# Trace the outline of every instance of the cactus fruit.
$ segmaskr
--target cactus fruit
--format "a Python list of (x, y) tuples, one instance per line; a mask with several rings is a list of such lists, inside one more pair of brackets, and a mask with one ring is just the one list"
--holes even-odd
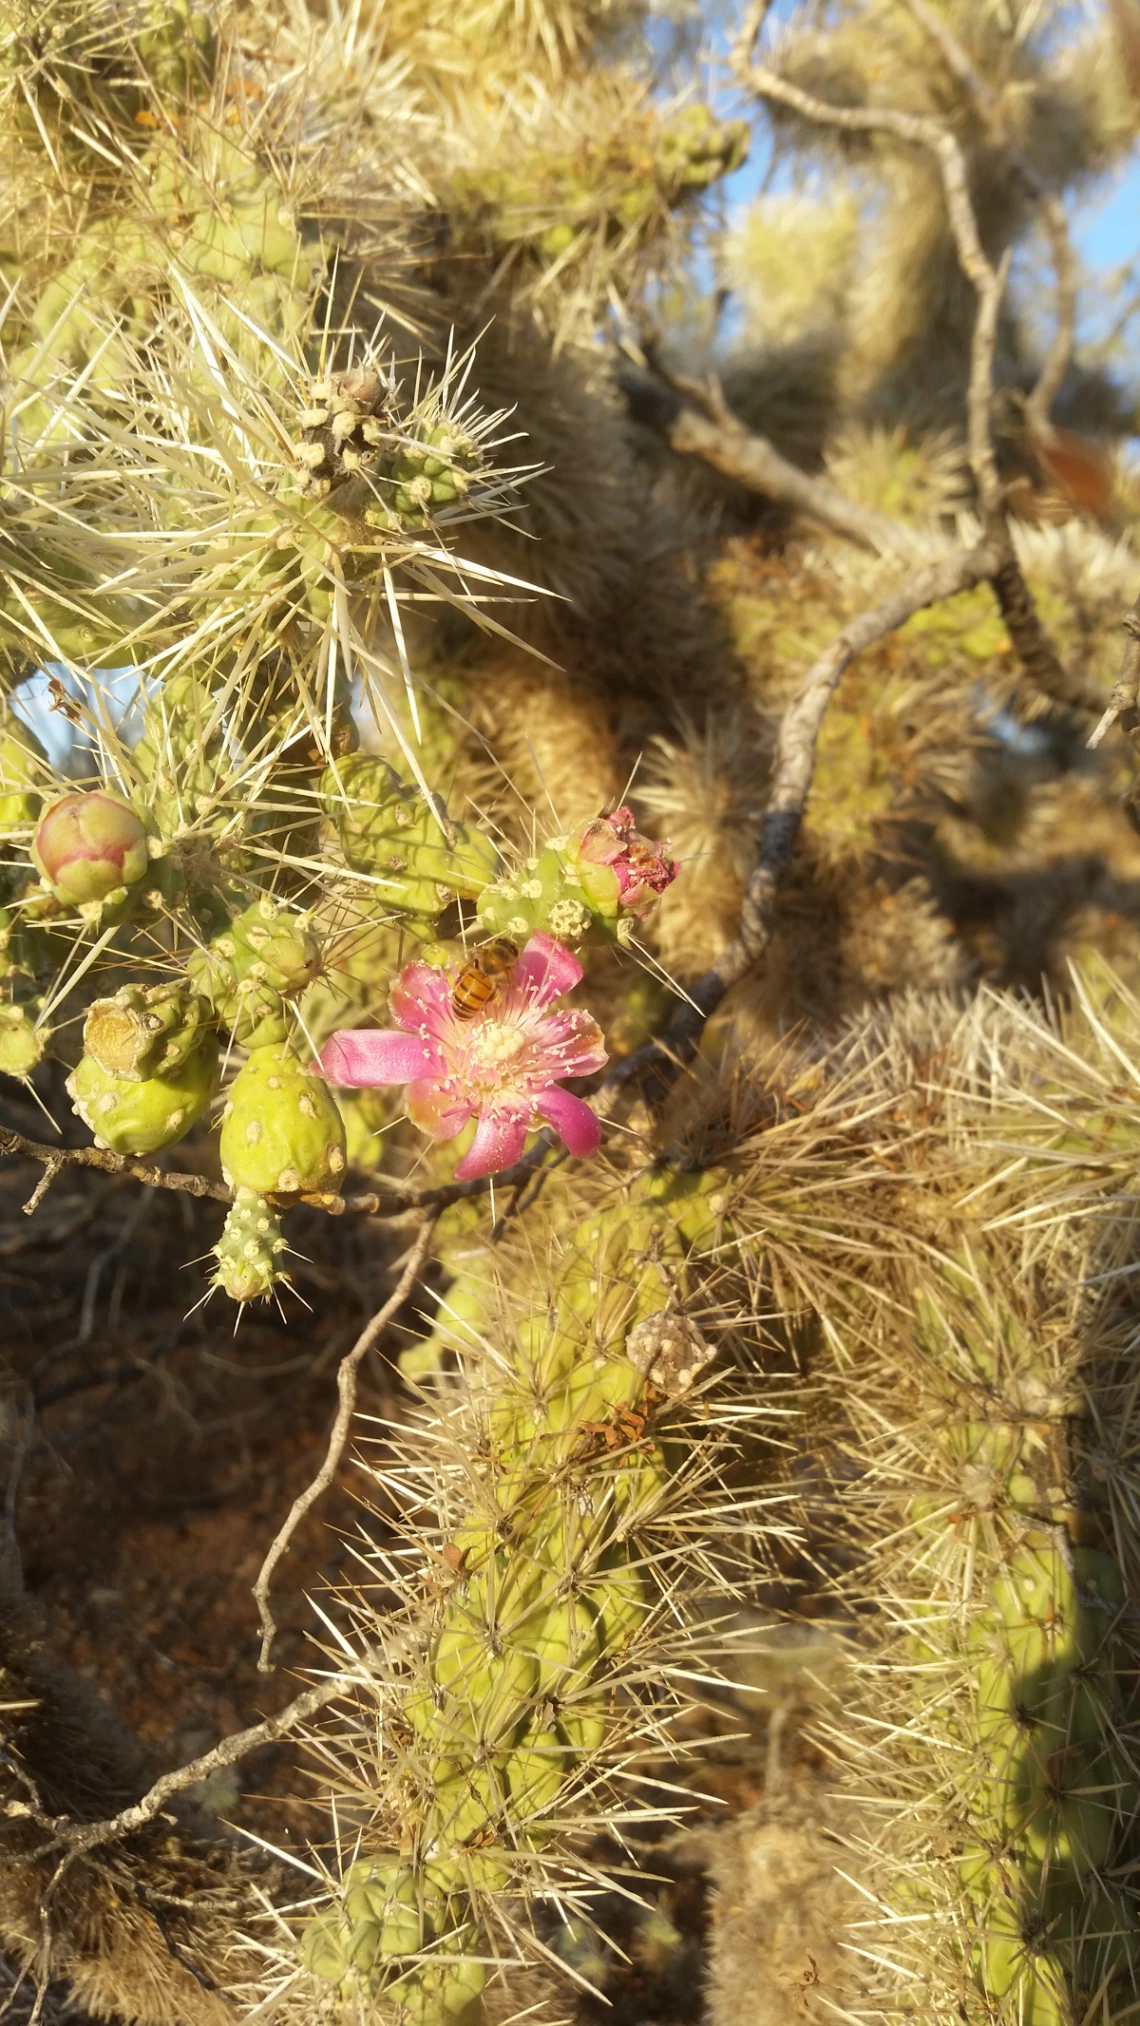
[(156, 1076), (169, 1077), (182, 1066), (203, 1037), (203, 1025), (212, 1017), (208, 1001), (175, 983), (147, 987), (125, 985), (111, 998), (93, 1002), (84, 1025), (84, 1050), (108, 1075), (139, 1082)]
[(91, 1055), (84, 1055), (66, 1083), (75, 1111), (95, 1135), (96, 1143), (124, 1156), (154, 1153), (184, 1137), (207, 1110), (217, 1081), (218, 1045), (212, 1032), (207, 1032), (169, 1075), (137, 1078), (109, 1073)]
[(230, 1088), (222, 1123), (221, 1156), (224, 1178), (236, 1190), (247, 1189), (260, 1195), (338, 1193), (345, 1169), (345, 1131), (339, 1110), (325, 1082), (302, 1064), (288, 1043), (273, 1043), (253, 1048)]
[(498, 855), (490, 840), (477, 830), (448, 819), (442, 801), (430, 808), (418, 792), (406, 786), (385, 761), (366, 754), (351, 755), (328, 769), (321, 780), (321, 796), (348, 866), (375, 879), (381, 897), (394, 908), (436, 917), (455, 896), (470, 897), (480, 893), (498, 870)]
[(127, 897), (128, 890), (140, 883), (149, 866), (146, 828), (135, 810), (121, 797), (107, 790), (64, 794), (47, 809), (37, 825), (32, 848), (33, 860), (46, 886), (60, 903), (97, 916), (106, 905), (115, 906)]
[(288, 1276), (280, 1264), (280, 1255), (288, 1249), (275, 1212), (264, 1196), (242, 1186), (237, 1191), (214, 1252), (217, 1263), (211, 1285), (220, 1289), (232, 1300), (242, 1305), (271, 1297), (275, 1287), (288, 1284)]
[(191, 953), (186, 971), (195, 988), (209, 1001), (217, 1018), (242, 1045), (256, 1050), (286, 1039), (285, 1003), (300, 996), (316, 976), (320, 962), (318, 946), (309, 926), (309, 917), (283, 909), (268, 895), (263, 895), (235, 917), (203, 948)]

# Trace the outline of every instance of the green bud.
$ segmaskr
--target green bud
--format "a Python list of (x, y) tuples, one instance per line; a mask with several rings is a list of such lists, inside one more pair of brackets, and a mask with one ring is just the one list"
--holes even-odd
[(44, 1027), (37, 1028), (35, 1018), (39, 1005), (37, 1001), (30, 1004), (12, 1003), (0, 1006), (0, 1073), (19, 1078), (27, 1078), (43, 1057), (51, 1031)]
[(287, 1044), (277, 1043), (253, 1049), (230, 1089), (221, 1135), (221, 1158), (224, 1177), (234, 1189), (246, 1188), (262, 1195), (338, 1191), (345, 1167), (345, 1132), (340, 1113), (326, 1083), (302, 1064)]

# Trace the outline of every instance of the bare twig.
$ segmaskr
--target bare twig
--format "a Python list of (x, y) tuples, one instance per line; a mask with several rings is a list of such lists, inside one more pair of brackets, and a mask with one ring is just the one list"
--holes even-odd
[(705, 1023), (731, 987), (739, 981), (763, 953), (771, 938), (778, 890), (792, 856), (813, 777), (817, 739), (826, 710), (841, 677), (855, 656), (905, 623), (916, 612), (989, 579), (1000, 559), (997, 545), (989, 542), (959, 551), (913, 576), (905, 586), (849, 623), (810, 668), (783, 715), (777, 741), (771, 793), (764, 821), (758, 862), (747, 887), (737, 937), (695, 985), (665, 1034), (614, 1065), (605, 1082), (603, 1108), (607, 1108), (624, 1086), (648, 1077), (663, 1085), (695, 1054)]
[(169, 1800), (220, 1770), (232, 1765), (256, 1750), (283, 1737), (323, 1707), (346, 1694), (345, 1677), (336, 1677), (302, 1693), (273, 1717), (221, 1741), (207, 1753), (161, 1776), (138, 1801), (126, 1807), (113, 1817), (90, 1823), (78, 1823), (65, 1818), (46, 1816), (29, 1807), (26, 1812), (52, 1834), (53, 1844), (63, 1846), (70, 1861), (105, 1843), (121, 1838), (144, 1826), (160, 1813)]
[(1078, 270), (1065, 209), (1059, 198), (1047, 189), (1023, 150), (1009, 134), (997, 95), (976, 69), (946, 17), (935, 10), (927, 0), (905, 0), (911, 14), (939, 48), (949, 69), (962, 85), (979, 114), (991, 140), (1000, 145), (1033, 202), (1050, 245), (1056, 292), (1055, 330), (1036, 383), (1026, 402), (1025, 412), (1031, 431), (1048, 438), (1051, 408), (1070, 364), (1074, 342), (1078, 285)]
[(905, 549), (913, 539), (902, 525), (855, 504), (822, 479), (812, 477), (785, 459), (767, 438), (748, 429), (729, 408), (716, 385), (703, 388), (680, 374), (671, 373), (649, 352), (653, 376), (626, 370), (620, 378), (633, 418), (655, 429), (678, 455), (697, 456), (734, 481), (802, 514), (806, 518), (865, 548), (884, 554)]
[(395, 1289), (370, 1320), (340, 1364), (337, 1376), (339, 1402), (324, 1461), (311, 1483), (298, 1495), (266, 1554), (252, 1592), (258, 1605), (262, 1641), (258, 1668), (269, 1672), (271, 1650), (277, 1629), (269, 1605), (269, 1593), (273, 1572), (286, 1551), (297, 1525), (330, 1485), (341, 1460), (355, 1408), (358, 1370), (362, 1361), (409, 1294), (428, 1254), (437, 1217), (429, 1215), (418, 1234)]
[(35, 1213), (57, 1177), (63, 1165), (60, 1155), (56, 1154), (46, 1162), (43, 1171), (31, 1195), (22, 1207), (25, 1215), (30, 1216)]
[[(1076, 708), (1101, 712), (1102, 692), (1066, 670), (1042, 626), (1010, 539), (995, 455), (991, 421), (994, 355), (999, 314), (1009, 268), (1009, 249), (995, 268), (984, 251), (970, 192), (967, 160), (957, 137), (937, 120), (892, 108), (836, 106), (804, 91), (752, 57), (740, 42), (731, 57), (738, 78), (759, 97), (788, 108), (812, 123), (850, 132), (888, 133), (933, 155), (939, 169), (948, 219), (960, 262), (977, 298), (967, 395), (967, 445), (985, 537), (997, 553), (992, 582), (1014, 649), (1031, 680), (1047, 695)], [(1063, 376), (1069, 354), (1055, 351), (1031, 399), (1038, 428), (1041, 404), (1051, 402), (1056, 374)], [(1065, 238), (1057, 247), (1059, 286), (1076, 288), (1063, 211), (1050, 228)], [(969, 59), (948, 30), (939, 33), (940, 45), (964, 82), (975, 77)], [(980, 77), (970, 84), (982, 108), (998, 119)], [(1059, 303), (1058, 346), (1064, 341), (1065, 305)], [(1026, 162), (1022, 172), (1033, 179), (1035, 173)], [(923, 0), (907, 0), (915, 11)], [(917, 15), (926, 26), (928, 9)]]
[(1134, 732), (1140, 722), (1138, 699), (1140, 692), (1140, 596), (1122, 621), (1127, 637), (1120, 670), (1106, 709), (1086, 744), (1091, 748), (1099, 746), (1112, 724), (1118, 720), (1126, 733)]
[[(114, 1175), (129, 1175), (150, 1187), (173, 1189), (227, 1203), (233, 1200), (232, 1191), (223, 1184), (201, 1176), (165, 1172), (133, 1157), (117, 1155), (107, 1149), (94, 1146), (70, 1149), (59, 1149), (35, 1142), (10, 1129), (0, 1128), (0, 1156), (21, 1156), (41, 1162), (53, 1180), (63, 1166), (90, 1167)], [(25, 1206), (30, 1214), (42, 1199), (42, 1191), (37, 1191)]]
[(739, 80), (759, 97), (784, 106), (812, 123), (850, 132), (890, 134), (933, 155), (940, 174), (948, 218), (961, 266), (979, 299), (973, 340), (967, 408), (968, 454), (984, 519), (1001, 510), (1001, 493), (990, 427), (993, 339), (1005, 279), (1004, 266), (995, 268), (984, 252), (970, 195), (967, 160), (955, 135), (935, 120), (894, 108), (840, 107), (815, 97), (772, 70), (734, 52), (732, 58)]

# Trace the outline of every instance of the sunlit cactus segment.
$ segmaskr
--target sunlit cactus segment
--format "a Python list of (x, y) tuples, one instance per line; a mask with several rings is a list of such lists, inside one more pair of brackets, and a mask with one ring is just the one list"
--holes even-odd
[(430, 917), (438, 916), (451, 899), (478, 895), (495, 875), (500, 861), (491, 839), (470, 825), (450, 819), (440, 797), (430, 807), (419, 792), (405, 784), (387, 763), (371, 754), (349, 755), (325, 771), (320, 784), (321, 802), (350, 869), (375, 879), (378, 897), (395, 908)]
[(253, 1048), (230, 1088), (221, 1132), (221, 1157), (224, 1176), (231, 1186), (264, 1194), (338, 1193), (346, 1166), (344, 1124), (328, 1086), (302, 1063), (288, 1043), (276, 1043)]
[(186, 970), (196, 990), (208, 999), (218, 1020), (245, 1046), (254, 1049), (284, 1042), (287, 1034), (286, 1005), (300, 996), (317, 975), (320, 963), (319, 947), (308, 916), (281, 907), (266, 893), (231, 919), (205, 946), (191, 953)]
[(288, 1284), (289, 1277), (281, 1263), (281, 1255), (288, 1249), (276, 1213), (263, 1195), (244, 1187), (238, 1189), (214, 1253), (217, 1264), (211, 1284), (241, 1306), (270, 1298), (276, 1287)]

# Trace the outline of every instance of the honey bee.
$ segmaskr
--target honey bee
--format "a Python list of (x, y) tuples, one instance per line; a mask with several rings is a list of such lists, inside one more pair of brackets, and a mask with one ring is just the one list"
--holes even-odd
[(451, 996), (452, 1011), (458, 1020), (468, 1020), (485, 1011), (496, 1001), (519, 955), (518, 945), (506, 935), (500, 935), (477, 947), (455, 981)]

